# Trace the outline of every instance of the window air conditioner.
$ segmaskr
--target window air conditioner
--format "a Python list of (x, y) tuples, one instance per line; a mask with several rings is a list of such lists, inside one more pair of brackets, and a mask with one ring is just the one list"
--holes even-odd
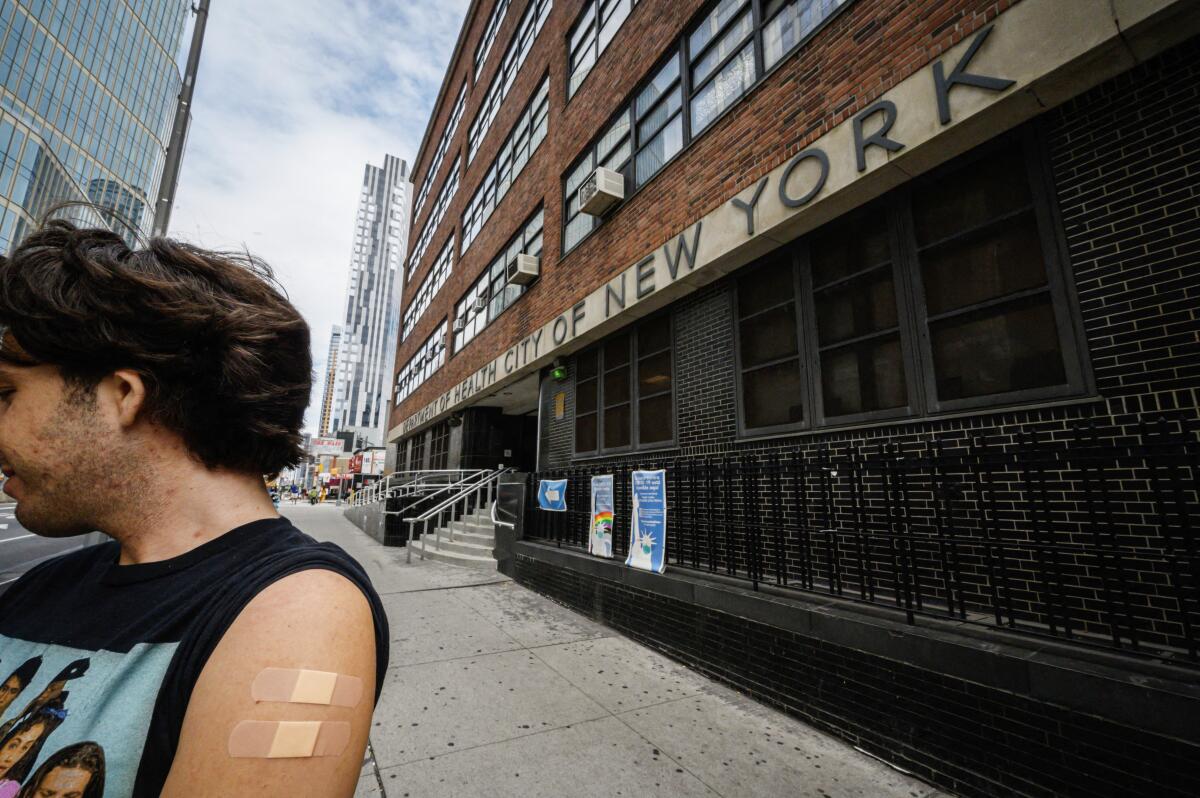
[(514, 261), (508, 263), (506, 269), (506, 279), (509, 284), (518, 285), (527, 285), (535, 280), (539, 274), (540, 258), (522, 253), (517, 255)]
[(466, 325), (466, 317), (458, 317), (455, 318), (452, 326), (453, 332), (460, 332), (464, 330)]
[(487, 309), (489, 302), (489, 296), (483, 295), (476, 298), (475, 302), (473, 303), (472, 310), (476, 313), (484, 313)]
[(624, 177), (621, 173), (602, 167), (597, 167), (584, 182), (579, 190), (580, 209), (585, 213), (599, 216), (624, 199)]

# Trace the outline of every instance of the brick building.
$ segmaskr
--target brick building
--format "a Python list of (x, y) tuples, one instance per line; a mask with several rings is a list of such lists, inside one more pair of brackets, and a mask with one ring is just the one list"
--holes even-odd
[[(416, 191), (389, 443), (408, 468), (513, 466), (533, 476), (568, 477), (568, 513), (549, 515), (528, 504), (513, 539), (497, 548), (503, 569), (525, 583), (940, 785), (965, 794), (1200, 794), (1190, 761), (1200, 752), (1200, 555), (1194, 535), (1200, 272), (1199, 9), (1188, 0), (479, 0), (471, 4), (413, 172)], [(668, 470), (667, 572), (659, 575), (626, 569), (630, 469), (650, 467)], [(616, 561), (587, 555), (588, 476), (616, 474)]]

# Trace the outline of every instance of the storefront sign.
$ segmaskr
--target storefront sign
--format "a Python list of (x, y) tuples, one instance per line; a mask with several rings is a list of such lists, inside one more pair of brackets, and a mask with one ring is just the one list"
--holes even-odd
[(594, 555), (607, 558), (613, 558), (613, 547), (614, 505), (613, 496), (614, 476), (610, 474), (591, 477), (591, 523), (588, 544), (588, 552)]
[(567, 479), (560, 480), (539, 480), (538, 499), (539, 506), (542, 510), (563, 512), (567, 511), (566, 500)]
[(326, 438), (312, 437), (310, 441), (309, 449), (311, 454), (316, 456), (327, 455), (339, 455), (344, 453), (345, 442), (339, 438)]
[(626, 566), (659, 573), (664, 572), (666, 561), (666, 487), (665, 470), (632, 472), (632, 498), (631, 536)]

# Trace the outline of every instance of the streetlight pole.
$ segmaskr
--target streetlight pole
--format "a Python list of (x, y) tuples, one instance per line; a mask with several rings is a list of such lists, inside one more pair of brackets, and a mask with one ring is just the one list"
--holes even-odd
[(210, 0), (199, 0), (198, 4), (191, 6), (196, 17), (182, 84), (177, 100), (176, 112), (159, 187), (152, 230), (153, 236), (165, 236), (168, 229), (185, 144), (190, 120), (190, 110), (208, 13)]

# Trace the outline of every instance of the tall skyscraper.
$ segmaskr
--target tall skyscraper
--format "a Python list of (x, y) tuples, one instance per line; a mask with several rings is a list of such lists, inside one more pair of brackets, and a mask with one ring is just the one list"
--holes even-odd
[(74, 208), (66, 215), (86, 224), (107, 225), (133, 242), (133, 230), (148, 236), (176, 98), (182, 83), (177, 58), (189, 12), (189, 0), (0, 0), (0, 252), (7, 252), (50, 208), (63, 201), (90, 202), (102, 207), (100, 214)]
[(405, 161), (386, 154), (382, 168), (366, 164), (355, 225), (354, 243), (350, 263), (345, 314), (337, 363), (332, 432), (354, 432), (364, 445), (383, 445), (387, 429), (391, 385), (399, 323), (399, 306), (411, 208), (411, 186)]
[(343, 328), (335, 324), (332, 329), (325, 370), (325, 382), (322, 399), (319, 433), (322, 437), (329, 435), (333, 418), (333, 408), (336, 382), (338, 371), (338, 357)]

